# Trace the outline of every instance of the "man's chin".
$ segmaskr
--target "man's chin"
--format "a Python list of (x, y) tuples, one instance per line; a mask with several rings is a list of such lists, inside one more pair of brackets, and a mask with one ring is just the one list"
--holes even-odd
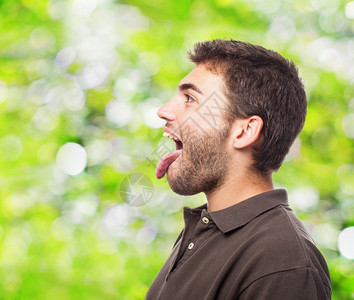
[(191, 185), (191, 183), (185, 181), (182, 176), (177, 174), (176, 170), (171, 169), (168, 169), (166, 174), (168, 183), (172, 191), (179, 195), (184, 196), (189, 196), (197, 194), (201, 192), (201, 191), (194, 189), (196, 188)]
[(200, 191), (193, 191), (186, 189), (181, 189), (180, 187), (172, 185), (169, 181), (169, 184), (172, 191), (179, 195), (184, 196), (189, 196), (194, 195), (200, 193)]

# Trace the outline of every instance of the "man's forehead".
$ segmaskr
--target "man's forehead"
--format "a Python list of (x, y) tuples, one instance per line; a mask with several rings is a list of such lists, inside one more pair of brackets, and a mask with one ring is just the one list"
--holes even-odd
[(223, 84), (223, 80), (221, 75), (218, 75), (211, 72), (206, 68), (202, 65), (197, 65), (189, 74), (180, 81), (178, 87), (183, 89), (188, 88), (196, 91), (203, 95), (207, 96), (211, 94), (211, 93), (220, 92)]

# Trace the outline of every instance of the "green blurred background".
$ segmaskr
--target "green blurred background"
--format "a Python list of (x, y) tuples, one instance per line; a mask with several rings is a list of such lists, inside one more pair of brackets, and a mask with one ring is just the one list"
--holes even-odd
[[(162, 148), (174, 148), (174, 143), (161, 137), (163, 122), (156, 117), (157, 109), (174, 95), (178, 82), (194, 67), (187, 59), (186, 52), (198, 41), (214, 38), (232, 38), (262, 45), (275, 50), (296, 62), (305, 83), (308, 97), (308, 115), (304, 130), (293, 146), (283, 166), (274, 176), (275, 186), (287, 188), (292, 207), (311, 233), (328, 262), (333, 284), (333, 300), (354, 299), (354, 5), (354, 1), (326, 0), (245, 0), (147, 1), (80, 0), (64, 1), (16, 0), (0, 2), (0, 299), (142, 299), (155, 276), (169, 254), (176, 238), (183, 226), (182, 206), (200, 206), (205, 200), (204, 195), (181, 197), (171, 192), (165, 179), (158, 181), (154, 176), (155, 165)], [(153, 193), (146, 205), (137, 206), (124, 199), (125, 184), (131, 173), (144, 174), (148, 191)], [(137, 185), (132, 196), (142, 192)]]

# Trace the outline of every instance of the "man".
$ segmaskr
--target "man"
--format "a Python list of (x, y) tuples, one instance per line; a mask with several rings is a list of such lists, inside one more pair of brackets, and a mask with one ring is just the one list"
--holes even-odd
[(177, 150), (163, 156), (157, 164), (156, 175), (160, 180), (166, 173), (171, 190), (181, 195), (192, 195), (204, 191), (208, 203), (194, 209), (184, 207), (185, 227), (177, 239), (170, 256), (156, 277), (146, 295), (146, 299), (194, 299), (249, 299), (310, 300), (331, 298), (331, 282), (326, 262), (303, 226), (289, 207), (286, 190), (273, 188), (272, 173), (278, 170), (294, 140), (300, 132), (305, 120), (307, 103), (304, 88), (295, 66), (277, 53), (259, 46), (232, 40), (213, 40), (196, 44), (189, 57), (197, 65), (179, 84), (176, 96), (158, 110), (158, 116), (166, 121), (164, 135), (175, 140)]

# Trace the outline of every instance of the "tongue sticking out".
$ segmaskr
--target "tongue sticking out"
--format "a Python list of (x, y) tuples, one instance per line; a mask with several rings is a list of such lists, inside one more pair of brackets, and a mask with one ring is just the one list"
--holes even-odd
[(179, 156), (182, 152), (182, 149), (179, 149), (166, 154), (163, 156), (161, 158), (157, 164), (155, 172), (155, 176), (159, 179), (163, 178), (166, 173), (168, 168)]

